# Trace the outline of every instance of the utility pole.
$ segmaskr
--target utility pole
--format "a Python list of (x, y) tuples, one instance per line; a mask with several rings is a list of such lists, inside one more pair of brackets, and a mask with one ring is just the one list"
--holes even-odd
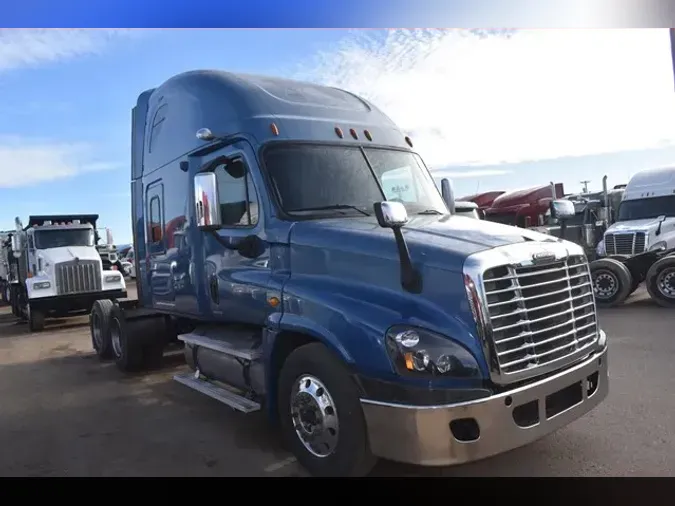
[(591, 181), (589, 180), (583, 180), (585, 181), (580, 181), (581, 184), (584, 185), (583, 188), (583, 193), (588, 193), (588, 183)]

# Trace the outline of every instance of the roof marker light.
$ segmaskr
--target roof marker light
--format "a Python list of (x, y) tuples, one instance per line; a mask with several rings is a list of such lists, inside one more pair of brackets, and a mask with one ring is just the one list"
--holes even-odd
[(335, 127), (335, 132), (338, 137), (342, 139), (343, 137), (343, 132), (341, 128), (337, 127)]
[(371, 134), (368, 130), (364, 130), (364, 134), (368, 141), (372, 141), (373, 139)]
[(274, 136), (278, 136), (279, 134), (279, 130), (276, 124), (275, 123), (271, 123), (270, 127), (271, 129), (271, 131)]
[(358, 139), (358, 135), (354, 128), (350, 129), (350, 133), (351, 135), (355, 140)]

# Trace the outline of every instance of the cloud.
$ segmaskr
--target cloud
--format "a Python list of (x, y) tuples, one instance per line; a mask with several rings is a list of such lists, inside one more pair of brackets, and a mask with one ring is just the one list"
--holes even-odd
[[(10, 136), (0, 138), (0, 188), (6, 188), (30, 185), (72, 176), (77, 173), (117, 169), (121, 164), (97, 160), (92, 155), (94, 150), (86, 144), (28, 140)], [(40, 66), (100, 53), (114, 40), (142, 35), (142, 31), (123, 30), (45, 29), (0, 29), (0, 73), (23, 68)], [(0, 105), (0, 111), (6, 113), (20, 113), (30, 115), (39, 112), (63, 113), (69, 110), (71, 104), (29, 102), (20, 107), (10, 104)]]
[(120, 163), (104, 162), (93, 159), (93, 148), (87, 144), (67, 143), (57, 143), (45, 141), (27, 141), (20, 138), (7, 137), (0, 139), (0, 188), (10, 188), (31, 185), (74, 176), (79, 173), (118, 169), (124, 166)]
[(333, 49), (319, 53), (294, 73), (294, 77), (344, 88), (372, 101), (407, 132), (431, 169), (453, 165), (486, 165), (651, 148), (675, 143), (675, 100), (668, 30), (636, 30), (538, 30), (501, 33), (475, 33), (465, 30), (396, 30), (383, 33), (367, 31), (357, 32), (344, 39)]
[(0, 29), (0, 72), (25, 67), (33, 67), (37, 65), (59, 61), (92, 54), (97, 54), (106, 47), (111, 40), (121, 37), (135, 36), (138, 32), (130, 30), (108, 29)]

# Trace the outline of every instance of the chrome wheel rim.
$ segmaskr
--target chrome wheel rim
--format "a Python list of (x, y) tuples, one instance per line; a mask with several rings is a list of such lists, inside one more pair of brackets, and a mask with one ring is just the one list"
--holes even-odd
[(603, 299), (608, 299), (614, 296), (619, 291), (619, 284), (616, 276), (609, 272), (605, 271), (600, 271), (594, 276), (593, 287), (596, 297)]
[(665, 269), (657, 276), (656, 285), (659, 292), (663, 297), (670, 299), (675, 299), (675, 268), (669, 268)]
[(337, 410), (333, 398), (323, 383), (316, 377), (309, 375), (303, 375), (296, 380), (291, 395), (291, 414), (294, 427), (297, 436), (307, 451), (316, 457), (324, 458), (334, 453), (337, 446), (339, 431), (339, 423)]
[(111, 343), (115, 354), (118, 358), (122, 356), (121, 333), (119, 322), (116, 318), (112, 318), (110, 323), (110, 327)]

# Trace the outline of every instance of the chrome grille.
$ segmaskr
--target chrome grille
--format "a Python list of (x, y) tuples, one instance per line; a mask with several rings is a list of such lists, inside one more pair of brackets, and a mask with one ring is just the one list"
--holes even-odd
[(646, 234), (643, 232), (638, 232), (634, 233), (622, 233), (606, 234), (605, 239), (605, 247), (607, 255), (633, 255), (641, 253), (645, 251), (646, 241)]
[(597, 341), (598, 330), (592, 286), (588, 265), (584, 256), (571, 256), (543, 265), (529, 265), (525, 267), (510, 265), (505, 265), (488, 269), (483, 273), (483, 282), (488, 310), (488, 317), (496, 361), (501, 377), (508, 381), (509, 375), (520, 377), (537, 375), (537, 369), (552, 366), (554, 362), (569, 362), (588, 353), (587, 349)]
[(57, 293), (63, 295), (92, 292), (100, 291), (102, 289), (101, 270), (101, 262), (94, 260), (83, 260), (62, 263), (55, 265)]

